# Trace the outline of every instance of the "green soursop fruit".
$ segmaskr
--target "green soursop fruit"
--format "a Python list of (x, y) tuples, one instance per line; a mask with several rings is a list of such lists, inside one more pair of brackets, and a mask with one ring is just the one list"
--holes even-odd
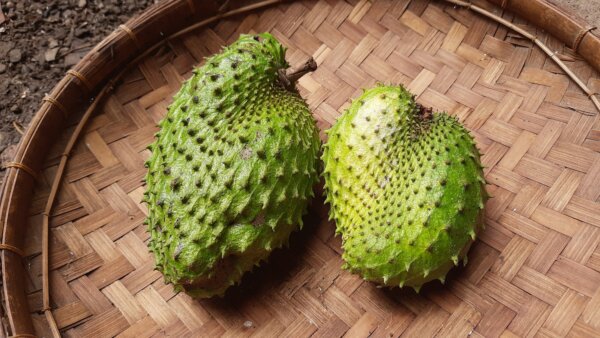
[(477, 233), (483, 227), (483, 207), (487, 197), (478, 150), (473, 139), (468, 132), (455, 118), (443, 113), (435, 113), (415, 103), (413, 96), (405, 88), (381, 85), (367, 91), (355, 101), (328, 132), (329, 139), (323, 153), (327, 200), (331, 204), (330, 217), (336, 220), (338, 234), (342, 234), (345, 263), (344, 267), (368, 280), (388, 286), (411, 286), (418, 290), (423, 283), (436, 279), (443, 281), (447, 272), (462, 259), (466, 259), (466, 254)]
[(302, 216), (306, 211), (309, 198), (313, 196), (313, 185), (319, 180), (317, 171), (320, 142), (316, 125), (307, 105), (295, 90), (295, 80), (317, 67), (312, 59), (301, 69), (286, 76), (285, 49), (271, 34), (243, 35), (219, 54), (209, 58), (180, 89), (169, 108), (166, 118), (161, 121), (155, 142), (148, 147), (152, 153), (146, 164), (148, 168), (145, 201), (148, 206), (149, 249), (154, 253), (157, 269), (163, 273), (166, 282), (174, 283), (176, 290), (184, 290), (193, 296), (201, 298), (222, 295), (229, 286), (240, 281), (243, 274), (268, 257), (271, 251), (286, 244), (292, 231), (302, 226)]

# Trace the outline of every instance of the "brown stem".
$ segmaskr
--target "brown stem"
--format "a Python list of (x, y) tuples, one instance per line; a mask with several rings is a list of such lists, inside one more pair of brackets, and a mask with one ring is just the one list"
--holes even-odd
[(285, 88), (289, 90), (293, 90), (298, 79), (299, 79), (306, 74), (313, 71), (317, 70), (317, 64), (315, 60), (311, 56), (302, 66), (286, 74), (286, 70), (282, 69), (279, 70), (279, 81)]
[(421, 120), (427, 121), (432, 119), (433, 117), (433, 112), (432, 108), (428, 107), (424, 107), (424, 106), (418, 103), (416, 105), (418, 110), (419, 118), (420, 116)]

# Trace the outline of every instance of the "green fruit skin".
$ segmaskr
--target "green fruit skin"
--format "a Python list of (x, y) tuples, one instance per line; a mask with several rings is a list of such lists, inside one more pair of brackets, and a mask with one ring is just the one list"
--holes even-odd
[(380, 85), (363, 93), (338, 120), (328, 132), (329, 139), (325, 145), (323, 155), (326, 198), (331, 205), (330, 217), (336, 221), (338, 233), (342, 235), (344, 252), (345, 268), (361, 275), (364, 279), (388, 286), (411, 286), (417, 289), (424, 283), (436, 279), (444, 280), (446, 274), (461, 259), (466, 259), (466, 254), (477, 233), (483, 226), (483, 208), (487, 197), (479, 152), (471, 135), (456, 119), (444, 113), (427, 112), (415, 103), (413, 96), (402, 87)]
[(229, 286), (240, 281), (243, 274), (268, 257), (271, 251), (287, 243), (290, 233), (302, 226), (302, 216), (306, 211), (309, 198), (313, 196), (313, 186), (318, 180), (317, 170), (320, 142), (316, 125), (307, 105), (296, 92), (286, 90), (278, 84), (278, 69), (286, 69), (285, 50), (272, 35), (265, 33), (257, 36), (243, 35), (219, 54), (207, 59), (175, 96), (166, 116), (160, 123), (155, 142), (148, 147), (152, 153), (146, 164), (148, 168), (145, 200), (148, 205), (149, 248), (155, 254), (156, 268), (163, 273), (166, 282), (173, 283), (176, 290), (184, 290), (191, 295), (200, 298), (222, 295)]

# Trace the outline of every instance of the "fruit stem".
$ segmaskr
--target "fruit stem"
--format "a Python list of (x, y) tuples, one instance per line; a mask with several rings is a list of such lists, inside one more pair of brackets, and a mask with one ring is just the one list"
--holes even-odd
[(317, 64), (315, 60), (311, 56), (302, 66), (286, 74), (286, 69), (280, 69), (278, 73), (280, 82), (285, 88), (289, 90), (293, 90), (298, 79), (299, 79), (306, 74), (313, 71), (317, 70)]
[(432, 108), (428, 107), (424, 107), (424, 106), (418, 103), (416, 105), (418, 110), (418, 114), (421, 120), (426, 121), (428, 121), (432, 119), (433, 117), (433, 112)]

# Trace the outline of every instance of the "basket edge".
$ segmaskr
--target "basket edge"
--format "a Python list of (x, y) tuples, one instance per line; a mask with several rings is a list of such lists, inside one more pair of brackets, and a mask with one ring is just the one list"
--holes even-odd
[(580, 54), (593, 68), (600, 71), (600, 38), (593, 32), (596, 27), (591, 25), (581, 18), (549, 0), (530, 0), (526, 1), (504, 0), (486, 0), (504, 9), (506, 9), (518, 15), (557, 38), (576, 53)]
[[(573, 47), (588, 62), (596, 69), (600, 71), (600, 38), (590, 32), (589, 27), (568, 16), (563, 9), (547, 1), (541, 0), (534, 0), (526, 2), (501, 0), (487, 0), (519, 15), (550, 33), (568, 46)], [(0, 192), (0, 216), (2, 231), (2, 243), (13, 245), (18, 243), (23, 236), (23, 226), (25, 218), (23, 211), (28, 206), (34, 179), (17, 168), (7, 168), (7, 173)], [(20, 259), (6, 259), (8, 255), (19, 255), (4, 251), (2, 255), (3, 282), (4, 294), (2, 299), (10, 321), (10, 332), (17, 333), (33, 332), (33, 325), (30, 317), (23, 283), (19, 283), (19, 277), (12, 274), (6, 274), (7, 271), (22, 270), (21, 275), (25, 271)], [(41, 139), (50, 136), (48, 130), (57, 132), (61, 128), (51, 128), (51, 123), (57, 122), (51, 115), (62, 114), (62, 109), (53, 104), (44, 102), (36, 114), (19, 145), (14, 161), (26, 164), (35, 171), (39, 171), (43, 159), (33, 149), (42, 151), (50, 146)], [(216, 13), (218, 6), (214, 1), (190, 0), (168, 0), (155, 5), (143, 12), (140, 16), (131, 19), (124, 25), (134, 32), (156, 18), (151, 15), (151, 10), (161, 6), (180, 4), (182, 8), (188, 8), (189, 4), (200, 5), (193, 11), (187, 10), (174, 21), (179, 23), (178, 27), (184, 26), (188, 22), (184, 19), (207, 17)], [(120, 27), (104, 39), (79, 63), (73, 68), (81, 74), (88, 74), (90, 63), (103, 50), (116, 45), (125, 55), (134, 53), (126, 51), (139, 49), (139, 39), (131, 37), (130, 33)], [(115, 70), (127, 64), (130, 59), (124, 59), (119, 62), (110, 61), (114, 65), (113, 72), (107, 72), (104, 78), (92, 80), (88, 79), (93, 86), (93, 93), (86, 93), (85, 82), (76, 77), (65, 77), (52, 89), (51, 96), (57, 100), (76, 93), (81, 97), (91, 97)], [(75, 104), (69, 104), (66, 110), (75, 111)], [(200, 16), (197, 8), (207, 8)], [(560, 31), (558, 27), (566, 27), (566, 31)], [(544, 12), (543, 16), (534, 13)], [(38, 133), (41, 128), (44, 132)], [(154, 44), (146, 41), (150, 45)]]

